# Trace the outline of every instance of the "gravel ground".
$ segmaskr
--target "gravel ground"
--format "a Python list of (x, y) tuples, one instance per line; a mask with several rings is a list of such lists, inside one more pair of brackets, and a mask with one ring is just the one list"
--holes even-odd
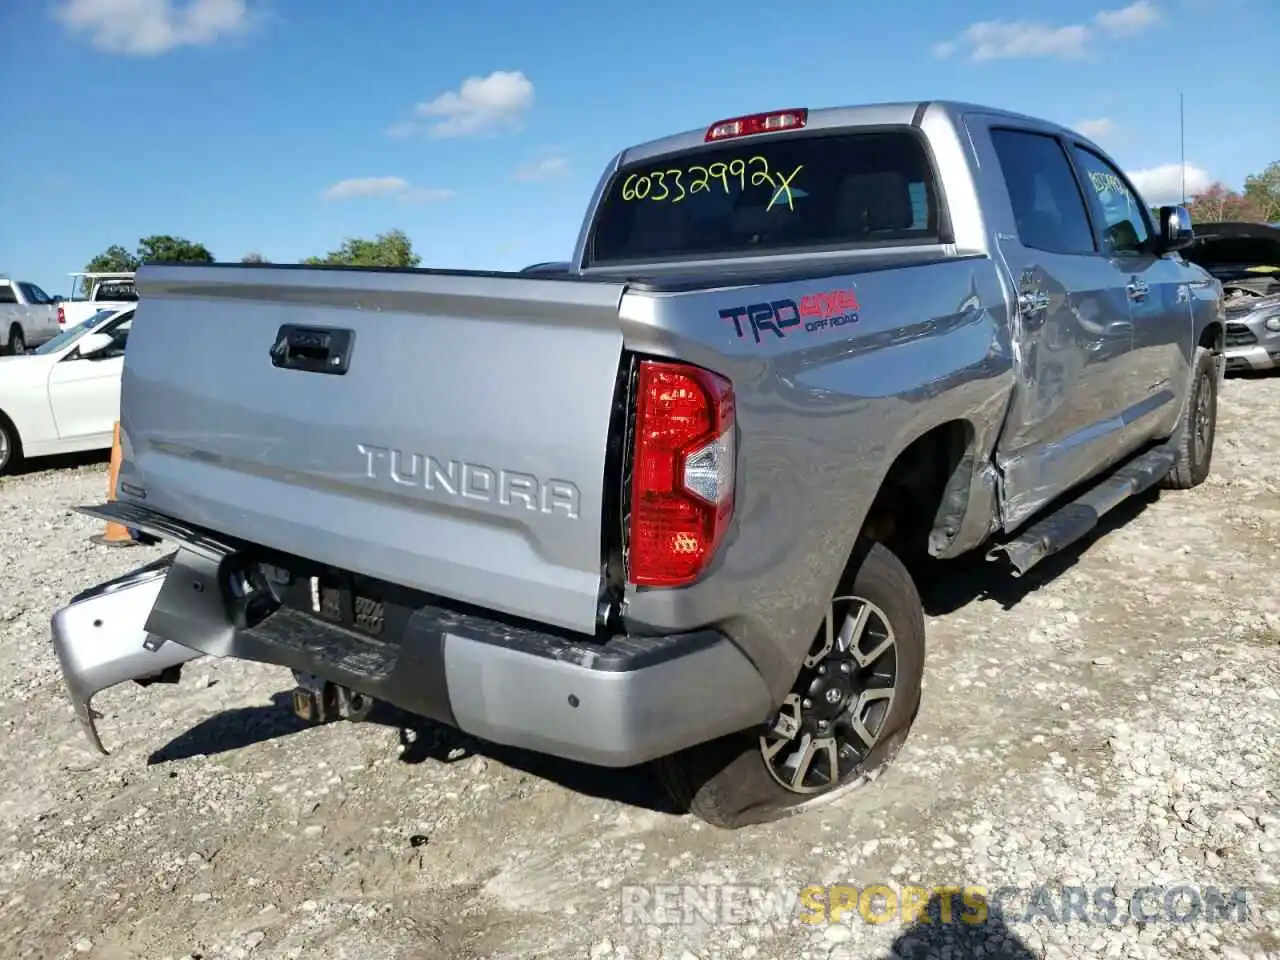
[[(100, 498), (106, 482), (102, 463), (41, 470), (0, 482), (0, 661), (12, 686), (0, 709), (0, 951), (9, 957), (206, 958), (726, 957), (1001, 957), (1280, 958), (1280, 376), (1227, 381), (1213, 475), (1203, 487), (1130, 505), (1097, 539), (1020, 584), (968, 563), (940, 566), (924, 589), (930, 606), (930, 657), (921, 716), (897, 763), (873, 785), (804, 817), (728, 834), (669, 811), (646, 773), (592, 770), (471, 743), (390, 711), (371, 723), (302, 727), (284, 707), (287, 671), (237, 662), (195, 661), (177, 686), (120, 686), (97, 697), (110, 758), (91, 753), (73, 721), (47, 635), (50, 613), (78, 590), (160, 555), (159, 547), (112, 550), (88, 542), (97, 525), (67, 508)], [(768, 914), (749, 890), (799, 892), (807, 884), (1020, 887), (986, 923), (866, 922), (853, 910), (833, 925)], [(1176, 886), (1246, 890), (1246, 914), (1176, 922), (1153, 912)], [(680, 916), (626, 912), (662, 885), (698, 885), (705, 909)], [(1062, 913), (1063, 893), (1079, 886), (1089, 898), (1088, 921)], [(1197, 905), (1186, 890), (1171, 899), (1182, 917)], [(705, 901), (718, 895), (721, 912), (707, 918)], [(1112, 921), (1095, 904), (1116, 904)]]

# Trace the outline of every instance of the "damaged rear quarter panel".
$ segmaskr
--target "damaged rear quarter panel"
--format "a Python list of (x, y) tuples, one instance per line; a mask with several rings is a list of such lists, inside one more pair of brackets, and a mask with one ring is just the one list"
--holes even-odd
[(975, 475), (960, 536), (980, 539), (988, 533), (993, 514), (992, 477), (984, 474), (1012, 389), (1013, 371), (1004, 293), (995, 266), (987, 257), (935, 257), (908, 266), (888, 265), (813, 279), (685, 292), (637, 291), (624, 296), (622, 314), (627, 347), (637, 352), (678, 357), (728, 376), (734, 384), (739, 432), (735, 520), (706, 579), (681, 591), (629, 589), (626, 617), (630, 630), (657, 632), (717, 623), (740, 644), (773, 686), (789, 685), (820, 623), (867, 512), (894, 458), (913, 440), (941, 423), (965, 419), (973, 428)]

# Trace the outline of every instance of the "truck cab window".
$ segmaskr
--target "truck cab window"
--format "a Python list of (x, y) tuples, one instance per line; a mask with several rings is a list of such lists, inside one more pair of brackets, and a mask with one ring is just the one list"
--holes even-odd
[(695, 258), (729, 258), (847, 247), (938, 243), (942, 213), (931, 162), (919, 136), (909, 128), (862, 132), (794, 134), (777, 138), (704, 146), (628, 164), (615, 173), (605, 193), (589, 242), (590, 265)]
[(23, 282), (20, 286), (28, 303), (40, 305), (48, 304), (51, 302), (49, 297), (45, 294), (43, 290), (33, 284)]
[(1047, 252), (1083, 254), (1095, 253), (1096, 249), (1084, 202), (1067, 157), (1058, 141), (1049, 135), (997, 128), (990, 134), (999, 159), (1021, 242), (1026, 247)]
[(16, 304), (18, 301), (12, 286), (8, 284), (0, 285), (0, 304)]
[(138, 299), (134, 283), (127, 281), (106, 281), (99, 284), (93, 293), (92, 299), (97, 301), (132, 302)]
[(1147, 249), (1151, 234), (1143, 208), (1143, 203), (1119, 171), (1092, 151), (1076, 146), (1073, 151), (1087, 188), (1094, 213), (1099, 223), (1106, 252), (1114, 254), (1137, 254)]

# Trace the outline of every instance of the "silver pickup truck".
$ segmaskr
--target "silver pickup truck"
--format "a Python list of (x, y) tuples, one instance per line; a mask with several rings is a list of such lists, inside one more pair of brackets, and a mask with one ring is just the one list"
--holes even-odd
[(57, 303), (36, 284), (0, 277), (0, 355), (19, 356), (25, 354), (29, 348), (39, 346), (56, 336), (61, 331), (56, 319)]
[[(119, 500), (81, 510), (175, 543), (171, 561), (87, 592), (54, 617), (54, 637), (78, 713), (96, 740), (89, 697), (114, 681), (169, 679), (184, 659), (206, 654), (284, 665), (298, 677), (294, 708), (309, 718), (360, 717), (379, 699), (493, 742), (616, 768), (655, 760), (675, 798), (707, 821), (730, 828), (799, 811), (873, 778), (898, 751), (919, 708), (926, 635), (912, 561), (980, 550), (1018, 575), (1086, 533), (1115, 505), (1146, 488), (1197, 486), (1210, 471), (1224, 331), (1220, 284), (1178, 254), (1193, 237), (1185, 209), (1163, 207), (1155, 220), (1122, 171), (1085, 137), (1040, 120), (978, 106), (927, 102), (767, 113), (729, 119), (620, 152), (599, 181), (568, 269), (514, 273), (233, 265), (145, 266), (123, 376)], [(108, 606), (118, 640), (103, 640)]]

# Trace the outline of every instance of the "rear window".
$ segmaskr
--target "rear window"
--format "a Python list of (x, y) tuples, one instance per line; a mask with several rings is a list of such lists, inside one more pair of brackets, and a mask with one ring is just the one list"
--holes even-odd
[(913, 129), (883, 131), (830, 134), (813, 133), (746, 140), (638, 162), (621, 168), (610, 184), (596, 216), (587, 259), (589, 265), (631, 261), (748, 255), (855, 246), (938, 242), (939, 206), (932, 169), (922, 140)]
[(41, 305), (50, 304), (51, 300), (43, 290), (34, 284), (24, 283), (20, 283), (19, 287), (24, 295), (28, 303)]
[(133, 302), (138, 299), (133, 281), (129, 280), (102, 281), (94, 291), (93, 299), (98, 301)]

